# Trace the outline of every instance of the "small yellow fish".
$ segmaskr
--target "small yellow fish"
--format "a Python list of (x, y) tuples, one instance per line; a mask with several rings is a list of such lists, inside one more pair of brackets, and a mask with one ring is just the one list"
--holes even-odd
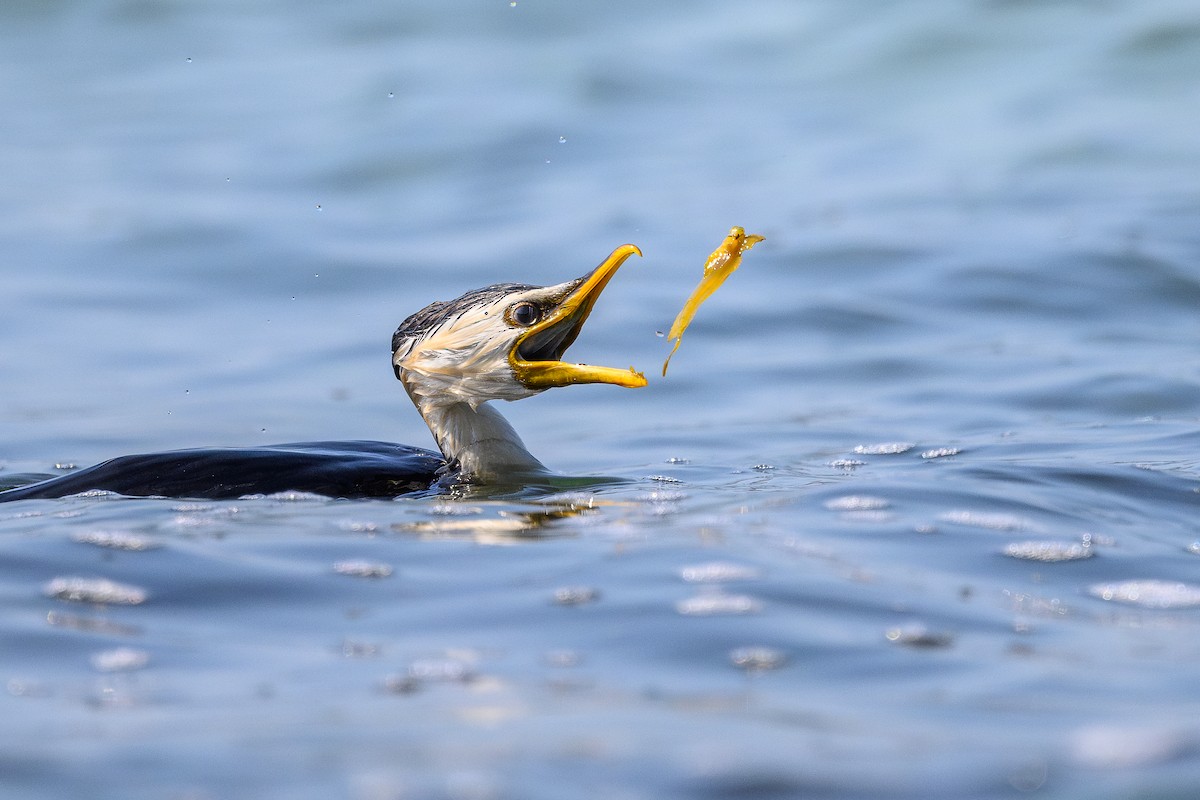
[(665, 377), (670, 359), (678, 349), (684, 332), (690, 324), (700, 305), (707, 300), (740, 265), (742, 254), (764, 239), (761, 235), (747, 235), (742, 227), (734, 226), (719, 247), (711, 253), (706, 262), (702, 279), (681, 310), (671, 326), (668, 338), (674, 340), (674, 346), (664, 362), (662, 373)]

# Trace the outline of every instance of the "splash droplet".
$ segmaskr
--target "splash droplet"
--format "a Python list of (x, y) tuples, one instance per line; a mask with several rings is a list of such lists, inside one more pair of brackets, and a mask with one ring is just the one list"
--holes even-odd
[(886, 499), (867, 495), (845, 495), (828, 500), (823, 504), (826, 509), (834, 511), (877, 511), (889, 508), (890, 504)]
[(753, 580), (759, 578), (761, 573), (756, 567), (731, 562), (716, 561), (685, 566), (680, 571), (681, 578), (687, 583), (719, 583), (735, 581)]
[(1009, 543), (1002, 551), (1003, 555), (1017, 559), (1050, 563), (1087, 559), (1095, 554), (1089, 542), (1035, 541)]
[(730, 651), (729, 658), (733, 665), (739, 668), (751, 673), (777, 669), (786, 662), (786, 657), (783, 652), (770, 647), (755, 646), (751, 647), (743, 647)]
[(394, 571), (392, 566), (385, 563), (365, 560), (354, 559), (335, 562), (333, 568), (335, 573), (345, 576), (376, 579), (390, 577)]
[(89, 659), (96, 670), (102, 672), (121, 672), (138, 670), (145, 667), (149, 662), (149, 652), (125, 646), (94, 653)]
[(122, 531), (96, 530), (89, 530), (76, 533), (72, 535), (72, 541), (109, 549), (133, 552), (138, 552), (153, 549), (159, 546), (157, 543), (135, 534)]
[(567, 140), (566, 140), (565, 136), (560, 136), (558, 140), (560, 144), (566, 143)]
[(1089, 594), (1104, 600), (1140, 606), (1146, 608), (1169, 609), (1187, 608), (1200, 606), (1200, 586), (1176, 581), (1149, 579), (1145, 580), (1131, 580), (1122, 582), (1094, 584), (1088, 590)]
[(1015, 515), (1002, 512), (978, 512), (963, 510), (956, 510), (938, 514), (938, 519), (943, 522), (965, 526), (998, 531), (1026, 531), (1035, 530), (1036, 526), (1031, 521)]
[(553, 596), (553, 602), (558, 605), (569, 606), (576, 606), (590, 604), (600, 599), (600, 593), (598, 589), (588, 586), (564, 586), (556, 589)]
[(676, 605), (676, 609), (679, 614), (686, 616), (745, 615), (758, 613), (761, 609), (761, 603), (754, 598), (744, 595), (732, 595), (716, 592), (702, 594), (680, 601)]
[(904, 453), (916, 446), (912, 443), (904, 442), (883, 442), (880, 443), (864, 445), (859, 445), (854, 448), (855, 453), (861, 455), (892, 455)]
[(945, 648), (951, 646), (954, 640), (953, 634), (948, 632), (931, 630), (918, 623), (895, 627), (886, 630), (885, 636), (888, 641), (900, 645), (915, 648)]
[(43, 594), (51, 598), (67, 601), (94, 604), (139, 605), (147, 600), (147, 591), (140, 587), (124, 584), (102, 578), (60, 577), (52, 580), (43, 587)]

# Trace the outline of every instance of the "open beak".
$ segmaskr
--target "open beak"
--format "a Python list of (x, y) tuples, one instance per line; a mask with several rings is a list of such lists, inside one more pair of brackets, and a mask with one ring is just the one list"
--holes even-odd
[(560, 360), (568, 347), (574, 342), (600, 294), (621, 265), (633, 254), (642, 255), (638, 246), (626, 244), (617, 248), (590, 274), (567, 285), (566, 295), (546, 317), (526, 330), (517, 340), (509, 354), (509, 360), (516, 378), (529, 388), (537, 390), (586, 383), (606, 383), (631, 388), (643, 387), (648, 384), (643, 374), (634, 370), (566, 363)]

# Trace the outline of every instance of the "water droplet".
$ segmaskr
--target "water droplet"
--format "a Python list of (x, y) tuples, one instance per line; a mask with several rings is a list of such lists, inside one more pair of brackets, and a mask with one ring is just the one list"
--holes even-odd
[(363, 560), (347, 560), (336, 562), (333, 567), (334, 571), (338, 574), (352, 577), (369, 578), (383, 578), (390, 577), (393, 573), (393, 567), (386, 563)]
[(885, 636), (888, 641), (904, 646), (916, 648), (942, 648), (950, 646), (953, 642), (953, 635), (946, 632), (933, 631), (920, 624), (914, 624), (905, 626), (890, 628), (885, 632)]
[(321, 211), (322, 210), (322, 206), (319, 204), (316, 205), (316, 210), (319, 211)]
[(388, 92), (388, 95), (387, 95), (389, 99), (394, 98), (395, 96), (394, 92)]
[(757, 646), (737, 648), (730, 652), (729, 657), (733, 665), (748, 672), (759, 672), (778, 668), (786, 662), (786, 657), (781, 651), (768, 647)]
[(731, 562), (716, 561), (686, 566), (680, 570), (680, 576), (685, 582), (694, 583), (716, 583), (734, 581), (751, 580), (759, 578), (761, 574), (757, 568)]
[(344, 657), (349, 658), (373, 658), (381, 655), (381, 648), (378, 644), (347, 639), (342, 642), (341, 652)]
[(676, 603), (676, 611), (682, 615), (692, 616), (735, 615), (753, 614), (761, 611), (761, 603), (754, 598), (744, 595), (730, 595), (718, 592), (701, 594)]
[(409, 676), (421, 681), (468, 682), (475, 678), (475, 671), (472, 665), (462, 660), (453, 658), (437, 659), (430, 658), (411, 662), (407, 672)]
[(563, 136), (560, 135), (559, 139), (558, 140), (560, 144), (566, 143), (567, 139)]
[(145, 667), (149, 661), (149, 655), (146, 651), (127, 647), (120, 647), (93, 654), (89, 659), (96, 670), (103, 672), (133, 671)]
[(585, 586), (565, 586), (554, 590), (553, 602), (558, 605), (572, 606), (589, 604), (598, 600), (600, 596), (599, 590), (593, 587)]
[(159, 547), (158, 543), (138, 535), (122, 531), (94, 530), (96, 531), (85, 531), (73, 534), (71, 538), (76, 542), (100, 547), (133, 552), (145, 551)]
[(143, 588), (99, 578), (60, 577), (52, 580), (43, 587), (43, 593), (48, 597), (66, 601), (96, 604), (138, 605), (146, 601), (147, 593)]
[(1172, 581), (1149, 579), (1151, 580), (1133, 580), (1117, 583), (1105, 583), (1092, 585), (1088, 590), (1089, 594), (1100, 599), (1150, 608), (1166, 609), (1185, 608), (1200, 606), (1200, 586)]
[(1095, 554), (1089, 542), (1035, 541), (1009, 543), (1002, 551), (1005, 556), (1017, 559), (1050, 563), (1079, 560), (1090, 558)]
[(865, 495), (847, 495), (828, 500), (823, 504), (826, 509), (834, 511), (876, 511), (889, 508), (890, 504), (886, 499)]
[(186, 63), (192, 63), (193, 59), (191, 57), (187, 57), (185, 60)]
[(429, 514), (440, 516), (451, 516), (455, 517), (479, 515), (483, 513), (483, 508), (454, 504), (442, 504), (433, 506), (429, 510)]
[(997, 513), (977, 512), (962, 510), (957, 510), (938, 514), (938, 519), (943, 522), (965, 526), (998, 531), (1026, 531), (1035, 530), (1036, 526), (1030, 521), (1016, 515), (1001, 512)]
[(551, 162), (551, 160), (550, 159), (546, 159), (545, 162), (546, 164), (550, 164)]
[(513, 8), (517, 7), (517, 1), (515, 0), (510, 0), (509, 4), (511, 8)]
[(660, 338), (662, 338), (665, 336), (665, 332), (661, 330), (655, 330), (655, 335)]
[(868, 445), (859, 445), (854, 448), (854, 452), (859, 455), (891, 455), (905, 453), (916, 445), (906, 442), (885, 442)]

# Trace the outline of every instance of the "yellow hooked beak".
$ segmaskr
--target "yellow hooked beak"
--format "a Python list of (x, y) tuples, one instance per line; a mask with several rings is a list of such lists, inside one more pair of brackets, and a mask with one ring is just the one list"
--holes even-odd
[(626, 244), (617, 248), (591, 273), (575, 282), (561, 301), (541, 320), (533, 325), (518, 338), (509, 354), (509, 361), (516, 378), (528, 388), (537, 390), (586, 383), (605, 383), (631, 388), (647, 386), (645, 376), (631, 367), (624, 370), (615, 368), (566, 363), (559, 360), (577, 336), (603, 290), (621, 265), (633, 254), (642, 255), (638, 246)]

